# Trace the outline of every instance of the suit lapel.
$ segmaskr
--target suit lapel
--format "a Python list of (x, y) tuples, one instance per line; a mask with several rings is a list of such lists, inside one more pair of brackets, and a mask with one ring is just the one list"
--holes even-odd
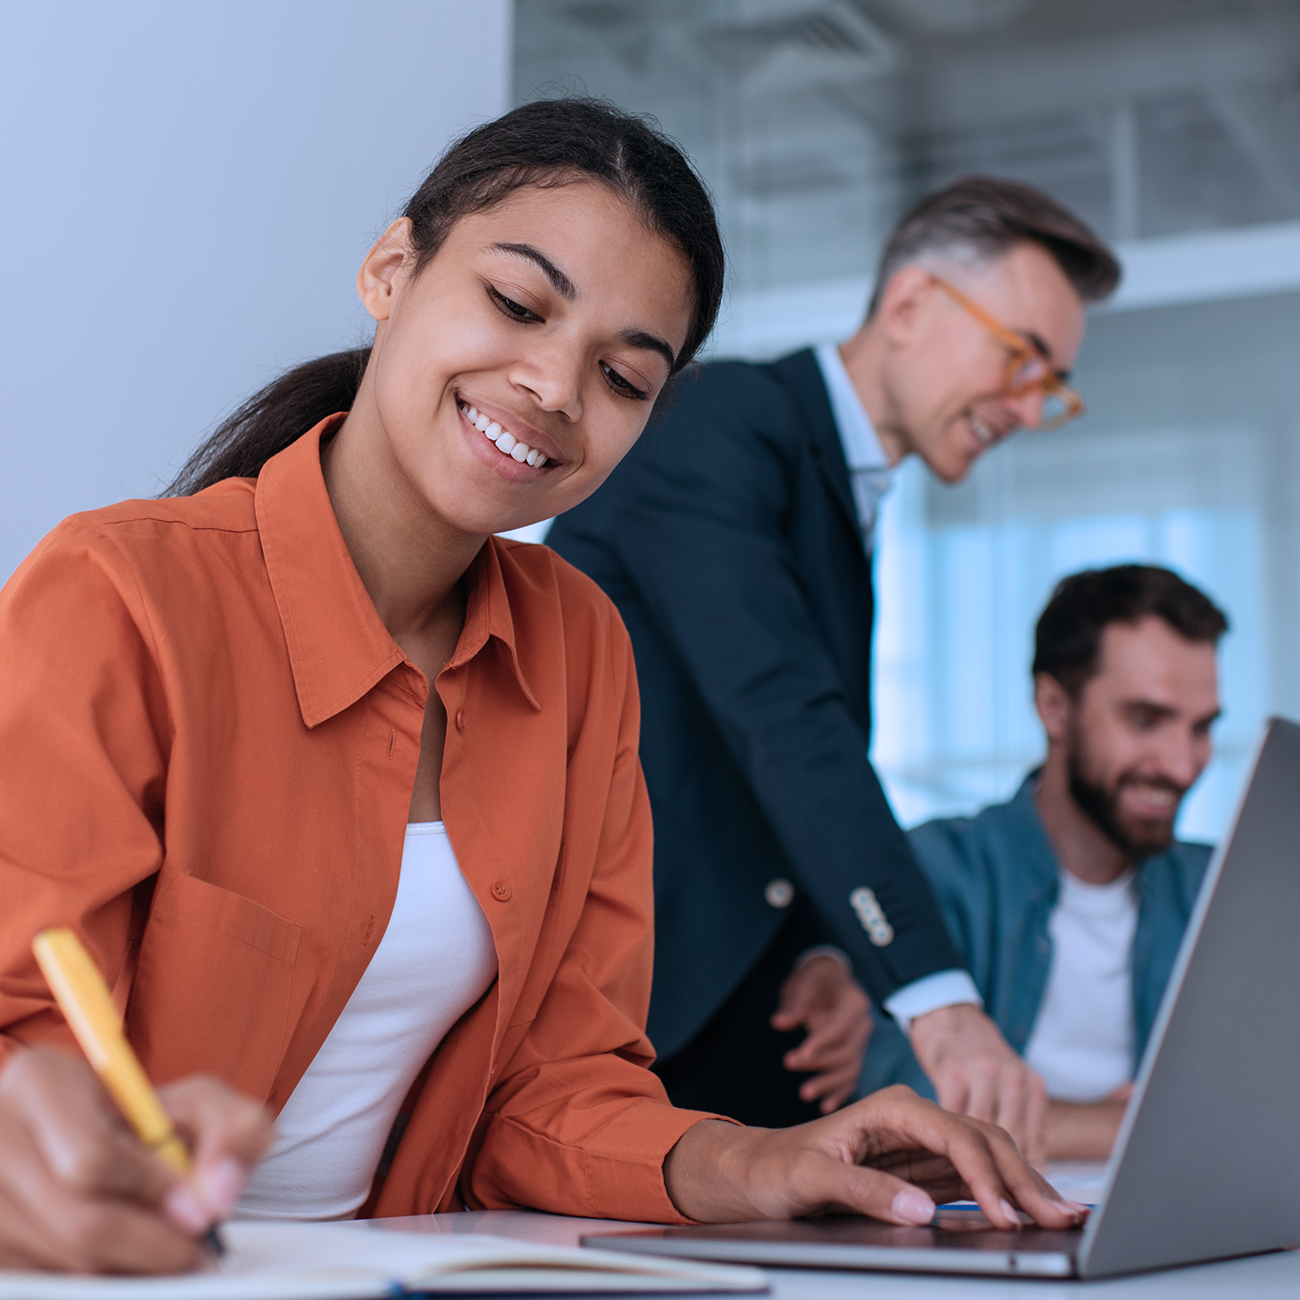
[(848, 470), (840, 437), (834, 421), (827, 390), (814, 354), (809, 348), (773, 362), (771, 368), (780, 382), (790, 393), (802, 417), (802, 432), (824, 481), (856, 539), (860, 536), (859, 524), (853, 500)]

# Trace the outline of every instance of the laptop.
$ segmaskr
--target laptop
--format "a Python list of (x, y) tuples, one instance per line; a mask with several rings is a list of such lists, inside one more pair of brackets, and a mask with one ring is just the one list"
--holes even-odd
[(583, 1237), (583, 1244), (616, 1250), (762, 1265), (1041, 1277), (1105, 1277), (1300, 1246), (1300, 724), (1274, 718), (1266, 725), (1228, 835), (1213, 856), (1180, 948), (1111, 1157), (1101, 1198), (1085, 1226), (1060, 1232), (1028, 1226), (1017, 1233), (993, 1229), (976, 1208), (942, 1207), (929, 1227), (900, 1227), (853, 1215), (790, 1221), (660, 1228)]

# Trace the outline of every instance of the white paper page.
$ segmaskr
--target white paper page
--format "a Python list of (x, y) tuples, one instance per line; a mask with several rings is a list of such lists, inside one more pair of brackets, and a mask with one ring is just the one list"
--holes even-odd
[(343, 1300), (390, 1296), (402, 1285), (428, 1290), (441, 1286), (458, 1291), (530, 1293), (592, 1291), (637, 1293), (688, 1290), (754, 1291), (767, 1289), (759, 1269), (627, 1257), (608, 1252), (548, 1247), (485, 1234), (429, 1235), (368, 1230), (340, 1225), (232, 1222), (221, 1229), (234, 1261), (226, 1270), (158, 1278), (92, 1278), (43, 1273), (0, 1271), (0, 1300), (264, 1300)]

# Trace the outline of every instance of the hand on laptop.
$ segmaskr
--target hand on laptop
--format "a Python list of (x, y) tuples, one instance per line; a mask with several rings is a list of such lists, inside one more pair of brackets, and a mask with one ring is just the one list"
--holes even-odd
[(1009, 1132), (1032, 1165), (1041, 1168), (1047, 1154), (1047, 1095), (1043, 1082), (1009, 1045), (993, 1021), (975, 1006), (962, 1004), (941, 1008), (913, 1020), (910, 1031), (913, 1052), (935, 1086), (938, 1101), (944, 1109), (998, 1125)]
[(702, 1121), (685, 1132), (664, 1162), (665, 1187), (681, 1214), (702, 1222), (738, 1222), (759, 1219), (782, 1219), (836, 1210), (863, 1214), (896, 1224), (928, 1224), (939, 1202), (970, 1197), (977, 1200), (989, 1221), (999, 1228), (1019, 1228), (1016, 1205), (1044, 1227), (1063, 1228), (1078, 1225), (1086, 1216), (1085, 1208), (1066, 1202), (1027, 1164), (1006, 1132), (988, 1123), (949, 1113), (900, 1085), (876, 1093), (830, 1116), (784, 1130), (748, 1128), (719, 1121)]
[(165, 1106), (194, 1151), (195, 1171), (187, 1187), (133, 1137), (85, 1060), (63, 1052), (32, 1047), (13, 1056), (0, 1072), (0, 1268), (45, 1268), (89, 1272), (171, 1272), (192, 1266), (200, 1256), (196, 1238), (230, 1209), (247, 1172), (271, 1142), (271, 1123), (263, 1108), (213, 1079), (193, 1078), (159, 1090)]
[(799, 1096), (805, 1103), (821, 1099), (821, 1112), (826, 1115), (840, 1107), (850, 1096), (860, 1074), (872, 1024), (869, 998), (843, 963), (828, 955), (814, 955), (795, 968), (781, 988), (778, 1010), (770, 1020), (774, 1028), (787, 1031), (803, 1026), (808, 1032), (801, 1044), (785, 1054), (783, 1064), (788, 1071), (817, 1071), (799, 1087)]

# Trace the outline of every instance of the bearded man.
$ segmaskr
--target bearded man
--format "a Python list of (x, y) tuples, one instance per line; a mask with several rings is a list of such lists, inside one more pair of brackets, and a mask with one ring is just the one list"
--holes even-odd
[[(1035, 704), (1047, 736), (1047, 757), (1010, 802), (986, 808), (975, 817), (931, 821), (909, 833), (915, 856), (932, 884), (952, 936), (996, 1024), (1048, 1089), (1047, 1158), (1101, 1159), (1108, 1155), (1209, 857), (1210, 847), (1174, 840), (1174, 823), (1181, 801), (1211, 757), (1211, 727), (1219, 714), (1215, 649), (1228, 621), (1205, 595), (1165, 568), (1125, 565), (1066, 577), (1057, 587), (1037, 626), (1034, 664)], [(881, 1024), (866, 1065), (870, 1086), (903, 1081), (924, 1090), (927, 1082), (900, 1033)]]

